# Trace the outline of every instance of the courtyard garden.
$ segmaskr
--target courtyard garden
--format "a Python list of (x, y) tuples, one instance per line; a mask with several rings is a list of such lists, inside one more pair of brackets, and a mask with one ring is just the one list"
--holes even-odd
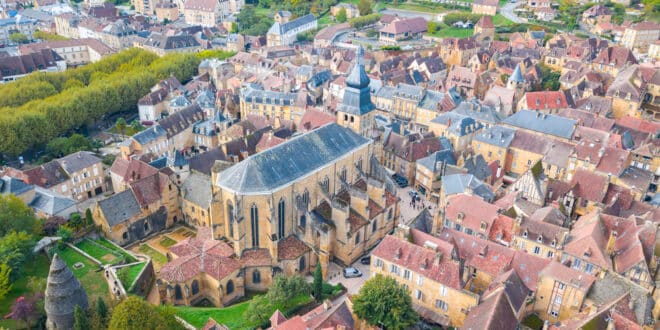
[(121, 263), (131, 263), (136, 261), (135, 257), (118, 248), (104, 238), (96, 240), (84, 239), (74, 245), (78, 248), (91, 256), (103, 264), (108, 264), (113, 265)]
[(147, 255), (151, 258), (155, 268), (158, 269), (162, 266), (167, 263), (167, 257), (162, 253), (153, 248), (146, 243), (143, 243), (137, 247), (137, 252)]
[(146, 262), (141, 263), (124, 267), (117, 269), (117, 276), (121, 282), (127, 292), (130, 292), (133, 285), (135, 281), (140, 273), (144, 269)]
[(103, 269), (88, 258), (69, 247), (65, 246), (56, 251), (54, 250), (50, 250), (50, 254), (57, 253), (68, 266), (84, 288), (88, 296), (88, 301), (97, 301), (100, 296), (107, 301), (110, 299), (110, 294), (108, 285), (105, 279)]

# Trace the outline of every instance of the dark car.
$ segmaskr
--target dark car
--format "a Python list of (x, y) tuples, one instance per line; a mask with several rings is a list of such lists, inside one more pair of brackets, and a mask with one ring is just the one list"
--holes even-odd
[(364, 265), (370, 265), (370, 256), (365, 256), (367, 257), (364, 257), (360, 259), (360, 263)]
[(351, 268), (345, 268), (343, 271), (343, 276), (346, 278), (362, 277), (362, 274), (358, 269), (350, 267)]

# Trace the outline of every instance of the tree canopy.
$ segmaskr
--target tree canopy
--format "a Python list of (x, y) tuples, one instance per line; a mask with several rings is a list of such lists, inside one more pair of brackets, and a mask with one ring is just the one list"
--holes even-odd
[(418, 316), (412, 308), (412, 302), (409, 291), (401, 285), (398, 284), (395, 279), (378, 274), (366, 281), (353, 301), (353, 310), (358, 317), (371, 325), (383, 327), (386, 329), (405, 329), (415, 324), (418, 320)]
[(130, 296), (115, 307), (113, 311), (109, 324), (109, 330), (150, 330), (173, 329), (180, 329), (184, 328), (174, 319), (173, 313), (162, 313), (147, 302), (137, 297)]
[(26, 205), (21, 199), (13, 195), (0, 195), (0, 237), (4, 236), (12, 231), (25, 231), (29, 233), (39, 234), (41, 230), (39, 223), (35, 217), (33, 210)]
[[(31, 148), (43, 146), (49, 141), (87, 123), (98, 119), (106, 115), (135, 109), (140, 98), (149, 92), (150, 88), (160, 80), (173, 75), (183, 82), (187, 81), (196, 73), (200, 59), (193, 54), (169, 54), (161, 58), (150, 52), (138, 49), (129, 49), (94, 63), (62, 72), (33, 74), (0, 87), (0, 129), (3, 133), (3, 139), (0, 139), (0, 153), (11, 155), (18, 155)], [(81, 88), (78, 83), (66, 84), (70, 79), (76, 79), (85, 86)], [(40, 84), (45, 90), (35, 90), (33, 84)]]
[(371, 0), (359, 0), (357, 7), (361, 16), (369, 15), (373, 12), (372, 7), (373, 4)]
[(343, 6), (337, 13), (336, 18), (337, 22), (342, 23), (346, 22), (347, 18), (347, 13), (345, 8)]

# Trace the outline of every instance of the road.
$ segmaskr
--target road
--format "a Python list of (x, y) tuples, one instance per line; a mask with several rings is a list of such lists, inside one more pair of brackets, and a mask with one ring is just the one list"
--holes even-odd
[(515, 9), (522, 4), (522, 1), (520, 2), (511, 3), (513, 2), (507, 2), (506, 6), (501, 7), (500, 12), (504, 17), (514, 22), (515, 23), (526, 23), (527, 21), (526, 19), (518, 17), (514, 12)]

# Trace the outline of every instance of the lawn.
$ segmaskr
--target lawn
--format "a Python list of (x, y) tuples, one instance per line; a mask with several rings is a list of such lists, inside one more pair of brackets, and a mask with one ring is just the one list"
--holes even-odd
[(458, 38), (464, 38), (469, 37), (473, 35), (473, 29), (458, 28), (454, 27), (449, 27), (443, 24), (441, 24), (442, 27), (438, 29), (435, 33), (427, 35), (442, 38), (447, 38), (451, 37)]
[(168, 261), (166, 256), (146, 244), (141, 244), (138, 251), (150, 257), (154, 263), (154, 266), (158, 266), (159, 267), (167, 263)]
[[(0, 316), (6, 315), (10, 312), (11, 306), (18, 297), (22, 295), (27, 295), (31, 294), (28, 287), (28, 278), (33, 276), (39, 278), (47, 278), (50, 264), (48, 259), (45, 254), (40, 253), (30, 258), (30, 262), (25, 263), (23, 275), (15, 282), (13, 283), (12, 290), (4, 297), (0, 301)], [(14, 320), (8, 319), (4, 319), (0, 317), (0, 327), (6, 329), (16, 329), (20, 327)], [(22, 321), (20, 326), (24, 326)]]
[(164, 247), (167, 248), (168, 248), (176, 244), (178, 242), (166, 236), (163, 236), (160, 241), (159, 244)]
[(386, 7), (387, 8), (397, 9), (404, 10), (421, 12), (430, 13), (443, 13), (449, 11), (450, 9), (437, 5), (436, 6), (426, 5), (411, 3), (402, 3), (397, 5), (387, 4)]
[(94, 242), (96, 242), (111, 250), (119, 253), (125, 257), (126, 263), (132, 263), (137, 261), (134, 256), (119, 248), (105, 239), (106, 238), (101, 238), (98, 240)]
[[(104, 272), (97, 265), (87, 258), (70, 248), (66, 247), (57, 252), (83, 286), (88, 296), (88, 301), (93, 302), (97, 301), (98, 297), (103, 297), (107, 302), (109, 299), (109, 290), (108, 285), (104, 277)], [(85, 266), (76, 270), (73, 265), (79, 262), (80, 262)]]
[(535, 314), (531, 314), (522, 321), (522, 324), (525, 325), (530, 328), (535, 330), (542, 329), (543, 327), (543, 321)]
[[(207, 321), (210, 316), (219, 323), (225, 325), (231, 329), (253, 329), (259, 326), (258, 324), (251, 324), (244, 315), (251, 301), (247, 301), (224, 308), (210, 308), (188, 307), (175, 307), (177, 311), (177, 315), (197, 328), (201, 328)], [(291, 304), (293, 308), (307, 304), (311, 302), (312, 298), (306, 294), (292, 299)]]
[(146, 264), (145, 262), (138, 264), (126, 267), (119, 268), (117, 271), (117, 275), (119, 279), (122, 283), (126, 291), (130, 291), (131, 286), (142, 270)]
[(104, 246), (87, 239), (85, 239), (75, 245), (80, 249), (102, 263), (112, 265), (121, 262), (122, 258), (121, 254), (109, 249)]
[(497, 27), (504, 26), (510, 26), (514, 24), (514, 22), (508, 19), (501, 14), (497, 13), (493, 18), (493, 25)]

